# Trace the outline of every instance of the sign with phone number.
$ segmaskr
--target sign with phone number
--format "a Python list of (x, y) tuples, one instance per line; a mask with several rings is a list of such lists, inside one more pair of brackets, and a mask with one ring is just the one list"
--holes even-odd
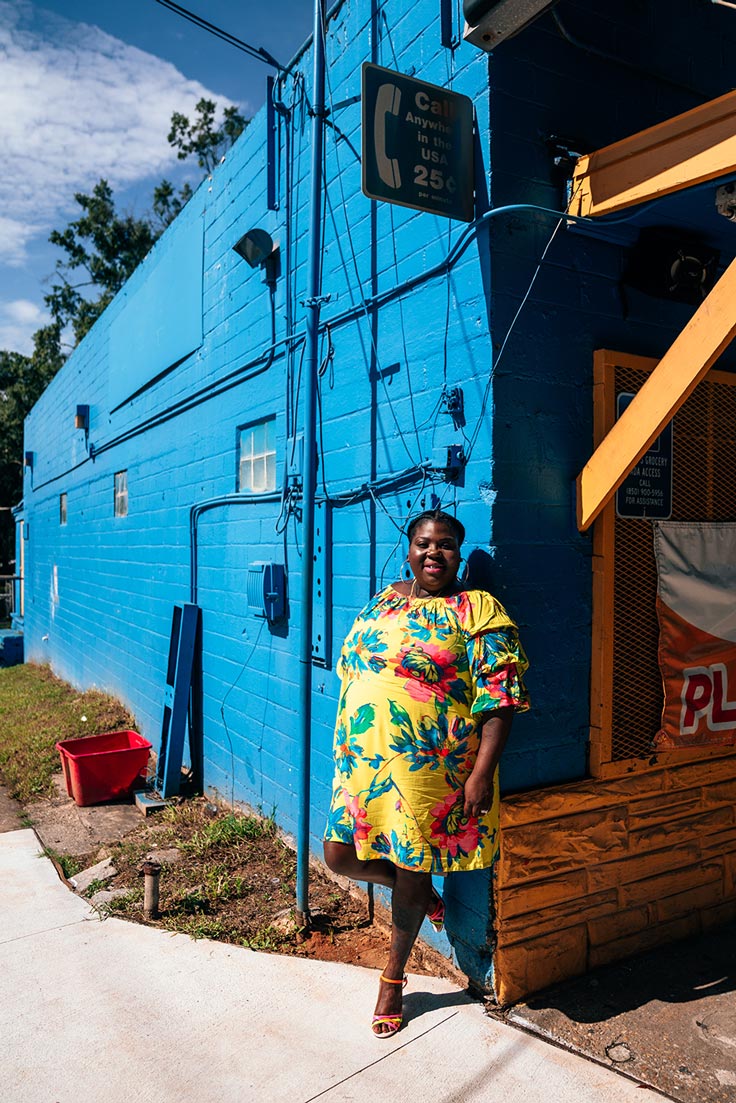
[(468, 222), (474, 219), (473, 174), (473, 104), (468, 97), (370, 63), (362, 65), (362, 191), (369, 198), (386, 201)]

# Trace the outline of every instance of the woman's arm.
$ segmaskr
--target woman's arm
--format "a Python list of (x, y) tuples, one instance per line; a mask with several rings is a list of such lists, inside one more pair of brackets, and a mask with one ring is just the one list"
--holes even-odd
[(494, 774), (511, 729), (514, 710), (512, 707), (502, 707), (485, 714), (482, 725), (480, 743), (475, 765), (464, 786), (464, 814), (468, 817), (476, 817), (488, 811), (493, 801), (493, 782)]

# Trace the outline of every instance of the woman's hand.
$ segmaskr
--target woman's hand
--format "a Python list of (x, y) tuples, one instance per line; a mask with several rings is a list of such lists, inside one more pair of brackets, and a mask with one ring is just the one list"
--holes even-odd
[(493, 774), (490, 775), (474, 770), (466, 780), (464, 788), (464, 815), (469, 818), (484, 815), (490, 808), (493, 801)]
[(493, 781), (496, 768), (510, 731), (514, 710), (510, 707), (502, 707), (487, 715), (482, 726), (480, 744), (475, 765), (464, 786), (464, 814), (468, 817), (476, 817), (484, 814), (491, 808), (493, 801)]

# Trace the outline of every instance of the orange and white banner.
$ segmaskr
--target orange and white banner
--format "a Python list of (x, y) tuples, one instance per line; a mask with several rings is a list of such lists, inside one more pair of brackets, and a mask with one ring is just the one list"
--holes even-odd
[(658, 573), (659, 663), (664, 689), (664, 703), (661, 728), (654, 739), (660, 749), (715, 745), (736, 745), (736, 522), (660, 522), (654, 524), (654, 547)]

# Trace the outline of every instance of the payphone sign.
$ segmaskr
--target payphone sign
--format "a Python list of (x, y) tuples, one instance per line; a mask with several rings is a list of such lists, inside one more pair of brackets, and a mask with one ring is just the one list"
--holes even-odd
[(474, 218), (473, 177), (473, 104), (468, 97), (370, 63), (362, 65), (362, 191), (369, 198), (386, 201), (468, 222)]

